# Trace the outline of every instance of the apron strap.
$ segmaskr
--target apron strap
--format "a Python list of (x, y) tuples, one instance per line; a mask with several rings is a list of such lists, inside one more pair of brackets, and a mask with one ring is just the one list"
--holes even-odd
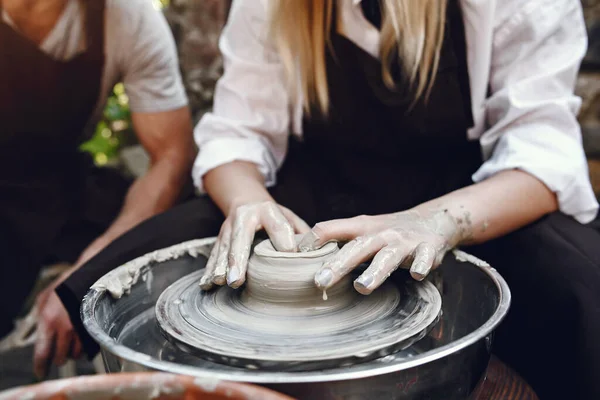
[(84, 8), (85, 16), (85, 24), (86, 44), (88, 55), (93, 58), (103, 58), (105, 50), (104, 48), (105, 30), (105, 16), (106, 0), (80, 0), (80, 2)]

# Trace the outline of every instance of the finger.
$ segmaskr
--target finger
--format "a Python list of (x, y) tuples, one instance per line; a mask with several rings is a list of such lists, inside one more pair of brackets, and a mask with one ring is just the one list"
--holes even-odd
[(301, 234), (305, 234), (311, 231), (310, 227), (305, 221), (290, 210), (284, 207), (280, 207), (283, 213), (286, 218), (292, 225), (294, 227), (295, 233)]
[(229, 271), (227, 277), (227, 284), (233, 288), (238, 288), (244, 283), (248, 260), (255, 233), (258, 228), (258, 220), (252, 208), (245, 210), (241, 210), (240, 215), (234, 220), (231, 236), (231, 246), (228, 257), (229, 267)]
[(415, 249), (414, 254), (414, 259), (410, 269), (411, 276), (416, 280), (420, 281), (424, 279), (429, 273), (433, 267), (436, 259), (437, 253), (436, 247), (428, 243), (423, 242), (418, 245)]
[(267, 233), (274, 247), (277, 251), (292, 252), (297, 249), (294, 230), (291, 223), (287, 220), (279, 206), (273, 203), (269, 203), (260, 209), (259, 216), (259, 221)]
[(222, 227), (222, 231), (220, 237), (214, 274), (212, 280), (214, 284), (221, 286), (225, 285), (227, 282), (227, 275), (229, 267), (229, 263), (228, 259), (232, 238), (231, 233), (232, 229), (230, 220), (227, 220)]
[(334, 220), (318, 223), (313, 227), (311, 231), (304, 235), (299, 245), (300, 251), (312, 251), (321, 247), (327, 242), (335, 240), (339, 241), (350, 240), (363, 235), (366, 231), (365, 227), (366, 225), (365, 217), (354, 217), (354, 218)]
[(54, 332), (49, 329), (44, 321), (40, 319), (37, 329), (36, 340), (34, 347), (34, 354), (33, 367), (34, 373), (39, 379), (43, 379), (47, 375), (47, 371), (49, 362), (53, 348), (54, 336)]
[(206, 264), (204, 273), (200, 280), (199, 284), (202, 290), (206, 291), (211, 289), (213, 285), (212, 282), (216, 265), (216, 261), (218, 252), (219, 244), (219, 239), (217, 239), (213, 245)]
[(46, 288), (37, 296), (35, 304), (36, 304), (38, 310), (41, 310), (47, 301), (51, 293), (51, 289), (50, 288)]
[(347, 244), (332, 258), (325, 262), (315, 277), (315, 284), (322, 289), (326, 289), (337, 283), (340, 279), (363, 262), (368, 260), (385, 246), (386, 242), (378, 235), (366, 237), (358, 237)]
[(400, 245), (396, 245), (392, 246), (388, 245), (376, 254), (368, 268), (363, 273), (360, 277), (355, 280), (354, 285), (355, 289), (360, 293), (364, 295), (370, 294), (382, 284), (408, 257), (410, 251)]
[(57, 335), (56, 342), (55, 351), (53, 361), (55, 365), (60, 366), (64, 365), (68, 358), (69, 352), (71, 348), (73, 336), (73, 332), (69, 330), (60, 332), (60, 330)]
[(76, 360), (80, 358), (82, 354), (83, 350), (83, 347), (81, 341), (77, 335), (75, 334), (73, 337), (71, 349), (71, 354), (70, 352), (71, 358), (72, 358)]

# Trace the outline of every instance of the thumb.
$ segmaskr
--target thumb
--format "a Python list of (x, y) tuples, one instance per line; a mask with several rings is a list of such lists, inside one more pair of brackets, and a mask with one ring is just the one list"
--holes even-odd
[(299, 249), (304, 252), (309, 251), (313, 251), (321, 247), (331, 241), (347, 241), (355, 239), (356, 237), (364, 235), (366, 228), (366, 222), (364, 217), (360, 216), (355, 218), (332, 220), (330, 221), (317, 223), (310, 232), (306, 233), (302, 238), (299, 245)]

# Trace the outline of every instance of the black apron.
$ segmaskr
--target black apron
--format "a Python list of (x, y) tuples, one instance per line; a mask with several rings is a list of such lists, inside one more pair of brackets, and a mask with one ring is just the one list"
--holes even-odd
[[(104, 0), (93, 0), (84, 2), (87, 50), (68, 61), (55, 60), (40, 50), (38, 46), (5, 23), (0, 22), (0, 251), (0, 336), (6, 332), (30, 290), (45, 259), (64, 244), (58, 240), (62, 234), (71, 235), (79, 247), (89, 244), (89, 239), (80, 234), (79, 222), (84, 214), (90, 214), (87, 201), (95, 190), (89, 190), (90, 185), (98, 188), (89, 180), (106, 181), (105, 173), (96, 173), (90, 156), (78, 150), (79, 145), (86, 139), (83, 134), (86, 125), (94, 111), (100, 94), (104, 63)], [(97, 209), (99, 214), (114, 214), (115, 204)], [(96, 219), (106, 219), (106, 215), (97, 215)]]
[[(480, 143), (467, 140), (467, 130), (473, 125), (463, 20), (458, 0), (450, 0), (448, 8), (448, 15), (438, 74), (428, 99), (422, 98), (411, 108), (414, 97), (399, 66), (392, 66), (398, 89), (390, 90), (383, 83), (381, 62), (337, 32), (337, 26), (333, 24), (331, 35), (333, 52), (327, 51), (327, 69), (330, 109), (328, 116), (324, 117), (316, 109), (303, 119), (303, 139), (301, 143), (295, 140), (291, 141), (287, 157), (279, 176), (279, 188), (275, 191), (283, 197), (281, 202), (290, 206), (310, 223), (365, 214), (381, 214), (405, 210), (458, 189), (472, 184), (472, 175), (482, 163)], [(371, 2), (363, 1), (366, 16), (377, 26), (380, 18), (377, 8), (370, 8)]]

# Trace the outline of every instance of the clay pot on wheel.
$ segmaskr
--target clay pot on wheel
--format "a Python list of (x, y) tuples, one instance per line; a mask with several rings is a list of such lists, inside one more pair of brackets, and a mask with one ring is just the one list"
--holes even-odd
[(294, 400), (289, 397), (258, 386), (207, 379), (160, 373), (128, 373), (91, 376), (44, 382), (40, 384), (10, 390), (0, 394), (0, 400), (19, 400), (24, 399), (47, 400), (85, 400), (89, 399), (100, 400), (144, 400), (148, 399), (167, 400)]

